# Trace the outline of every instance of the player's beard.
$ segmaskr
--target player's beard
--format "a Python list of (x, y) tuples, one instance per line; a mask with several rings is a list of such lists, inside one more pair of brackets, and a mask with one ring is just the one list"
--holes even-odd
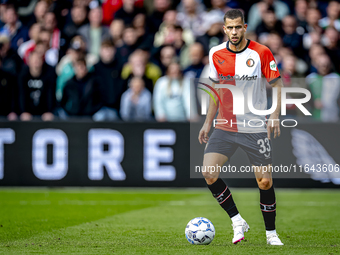
[(238, 41), (235, 43), (234, 44), (228, 35), (229, 42), (235, 46), (238, 46), (242, 41), (244, 37), (244, 35), (242, 35), (239, 40), (240, 41)]

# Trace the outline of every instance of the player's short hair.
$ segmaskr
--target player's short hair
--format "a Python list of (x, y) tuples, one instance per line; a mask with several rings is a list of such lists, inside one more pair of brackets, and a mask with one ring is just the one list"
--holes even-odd
[(242, 22), (245, 23), (245, 21), (244, 16), (242, 11), (238, 9), (232, 9), (228, 11), (227, 11), (224, 16), (224, 23), (226, 23), (226, 19), (231, 19), (233, 20), (238, 18), (241, 17)]

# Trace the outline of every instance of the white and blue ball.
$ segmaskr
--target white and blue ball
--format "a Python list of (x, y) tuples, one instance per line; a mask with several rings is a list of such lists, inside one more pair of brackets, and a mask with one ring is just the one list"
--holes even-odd
[(206, 218), (202, 217), (198, 217), (189, 221), (189, 222), (186, 227), (185, 232), (186, 237), (188, 241), (192, 244), (199, 245), (206, 245), (211, 243), (214, 238), (215, 234), (215, 229), (211, 221)]

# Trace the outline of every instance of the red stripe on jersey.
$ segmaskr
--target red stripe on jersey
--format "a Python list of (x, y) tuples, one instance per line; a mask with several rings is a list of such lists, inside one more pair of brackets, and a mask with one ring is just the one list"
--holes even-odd
[[(212, 57), (213, 62), (217, 72), (219, 76), (219, 82), (222, 84), (228, 84), (236, 86), (235, 80), (233, 78), (235, 75), (235, 68), (236, 54), (231, 52), (225, 48), (215, 52)], [(226, 123), (216, 124), (216, 129), (221, 129), (227, 131), (238, 132), (236, 121), (236, 115), (233, 114), (233, 98), (232, 94), (229, 89), (219, 89), (219, 94), (223, 103), (224, 104), (219, 106), (219, 111), (217, 119), (223, 119), (229, 121)], [(229, 76), (231, 80), (226, 80)], [(231, 128), (231, 120), (233, 124)]]
[[(269, 82), (279, 77), (281, 75), (280, 74), (277, 68), (276, 62), (272, 53), (269, 48), (263, 45), (253, 41), (250, 41), (248, 48), (253, 50), (257, 52), (259, 54), (261, 61), (261, 71), (267, 80)], [(275, 64), (275, 67), (272, 65)]]

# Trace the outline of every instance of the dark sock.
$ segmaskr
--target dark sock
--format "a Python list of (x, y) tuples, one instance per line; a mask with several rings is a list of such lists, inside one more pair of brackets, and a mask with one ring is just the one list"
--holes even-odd
[(230, 190), (222, 179), (218, 178), (218, 180), (212, 184), (211, 185), (207, 185), (210, 190), (211, 191), (213, 196), (224, 210), (227, 212), (230, 218), (238, 214), (239, 213), (235, 204), (232, 197)]
[(260, 205), (265, 225), (267, 231), (274, 230), (275, 230), (275, 226), (276, 208), (276, 201), (275, 194), (273, 186), (270, 189), (266, 190), (261, 190), (260, 188)]

